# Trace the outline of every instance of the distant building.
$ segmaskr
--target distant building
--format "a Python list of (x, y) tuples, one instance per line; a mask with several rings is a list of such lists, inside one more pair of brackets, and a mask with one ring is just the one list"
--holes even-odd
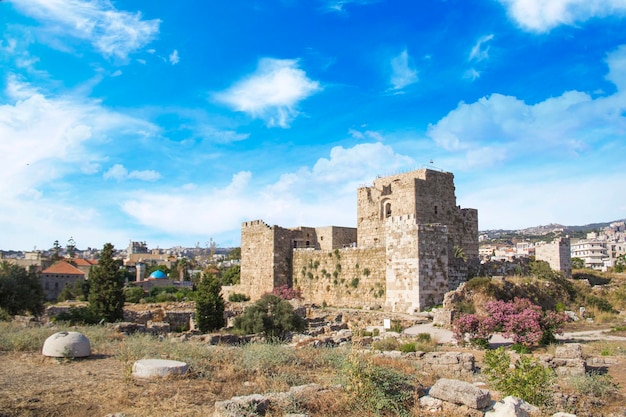
[(607, 251), (606, 242), (595, 239), (586, 239), (582, 240), (579, 240), (571, 244), (571, 258), (579, 258), (583, 260), (586, 268), (590, 268), (595, 270), (606, 271), (607, 267), (605, 262), (610, 260)]
[(41, 276), (41, 282), (46, 300), (56, 300), (65, 286), (73, 286), (76, 282), (85, 280), (86, 273), (66, 261), (59, 261), (42, 271)]
[(566, 237), (562, 237), (554, 240), (553, 242), (535, 246), (535, 256), (536, 260), (548, 262), (552, 270), (562, 272), (567, 277), (572, 277), (571, 248), (571, 244), (570, 239)]

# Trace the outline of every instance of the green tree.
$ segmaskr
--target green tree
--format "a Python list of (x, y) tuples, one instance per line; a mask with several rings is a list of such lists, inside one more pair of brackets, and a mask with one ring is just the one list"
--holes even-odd
[(576, 257), (575, 257), (571, 259), (572, 265), (572, 269), (582, 269), (585, 267), (585, 263), (583, 259)]
[(222, 280), (221, 280), (223, 285), (232, 285), (240, 283), (240, 265), (234, 265), (227, 269), (222, 275)]
[(291, 331), (303, 331), (306, 326), (305, 319), (294, 313), (292, 305), (287, 301), (273, 294), (266, 294), (259, 300), (245, 310), (244, 314), (236, 318), (234, 325), (235, 328), (248, 334), (257, 333), (264, 333), (267, 337), (284, 339), (287, 333)]
[(228, 254), (228, 260), (240, 260), (241, 258), (241, 247), (239, 247), (232, 249)]
[(67, 253), (70, 258), (74, 258), (76, 253), (76, 244), (72, 236), (70, 238), (67, 243), (66, 248)]
[(66, 284), (57, 298), (57, 301), (61, 302), (69, 300), (73, 300), (77, 299), (75, 293), (74, 295), (73, 286), (67, 285)]
[(60, 253), (61, 247), (58, 240), (56, 240), (53, 242), (52, 253), (52, 258), (55, 260), (57, 260), (61, 258)]
[(212, 274), (204, 274), (198, 285), (196, 297), (196, 322), (199, 329), (203, 334), (224, 327), (225, 323), (224, 315), (225, 303), (221, 293), (221, 286), (217, 277)]
[(104, 245), (98, 264), (92, 267), (89, 275), (90, 287), (88, 300), (90, 309), (96, 316), (108, 322), (114, 322), (123, 319), (123, 308), (125, 300), (123, 288), (124, 286), (124, 279), (120, 271), (119, 265), (113, 258), (113, 252), (114, 248), (112, 244), (108, 243)]
[(30, 272), (23, 268), (3, 260), (0, 264), (0, 309), (5, 311), (9, 315), (15, 315), (29, 312), (34, 315), (40, 315), (43, 311), (44, 294), (38, 276), (35, 272)]

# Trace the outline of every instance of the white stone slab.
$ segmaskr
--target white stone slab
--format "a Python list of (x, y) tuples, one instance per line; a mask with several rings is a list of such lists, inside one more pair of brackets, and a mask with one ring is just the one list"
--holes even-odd
[(58, 332), (47, 338), (43, 345), (42, 352), (43, 356), (69, 358), (86, 357), (90, 356), (91, 352), (90, 343), (87, 337), (78, 332)]
[(135, 362), (132, 371), (133, 376), (139, 378), (150, 378), (163, 377), (171, 375), (183, 375), (187, 372), (189, 367), (187, 363), (173, 360), (155, 359), (144, 359)]

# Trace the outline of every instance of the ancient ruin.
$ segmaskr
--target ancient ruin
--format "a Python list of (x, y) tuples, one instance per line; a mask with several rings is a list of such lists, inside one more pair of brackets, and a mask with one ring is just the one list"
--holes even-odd
[(261, 219), (242, 223), (241, 254), (241, 284), (226, 291), (244, 293), (255, 299), (277, 287), (285, 285), (299, 289), (306, 302), (344, 307), (378, 306), (394, 312), (412, 313), (441, 303), (446, 292), (455, 288), (467, 278), (467, 261), (478, 259), (478, 218), (476, 209), (463, 209), (457, 206), (453, 174), (430, 169), (421, 169), (410, 172), (376, 179), (373, 185), (359, 188), (357, 194), (357, 228), (331, 226), (286, 228), (266, 225)]

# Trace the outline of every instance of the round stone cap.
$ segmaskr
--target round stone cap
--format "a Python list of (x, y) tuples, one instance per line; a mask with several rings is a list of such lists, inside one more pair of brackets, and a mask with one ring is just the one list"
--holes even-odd
[(144, 359), (135, 362), (132, 371), (133, 376), (139, 378), (148, 378), (163, 377), (171, 375), (183, 375), (187, 372), (189, 367), (187, 363), (173, 360), (155, 359)]
[(46, 339), (43, 345), (42, 352), (43, 356), (68, 358), (85, 357), (90, 356), (91, 352), (90, 343), (87, 337), (78, 332), (57, 332)]

